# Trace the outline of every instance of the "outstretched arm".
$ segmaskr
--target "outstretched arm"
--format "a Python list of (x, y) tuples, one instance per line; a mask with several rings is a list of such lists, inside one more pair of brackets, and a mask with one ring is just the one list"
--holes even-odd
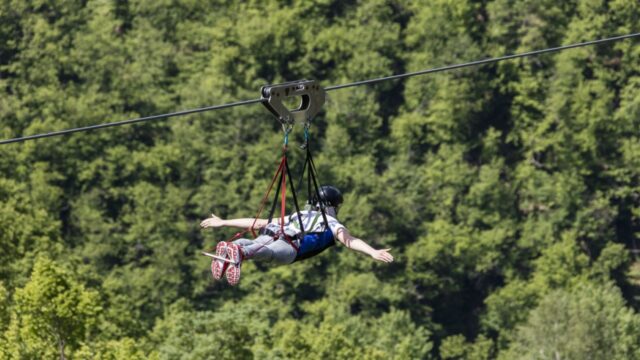
[(203, 228), (207, 228), (211, 227), (215, 228), (224, 227), (234, 227), (247, 229), (253, 227), (254, 229), (258, 229), (263, 227), (267, 225), (268, 220), (264, 219), (244, 218), (224, 220), (217, 216), (212, 213), (212, 216), (202, 221), (200, 225)]
[(346, 228), (339, 228), (337, 235), (337, 239), (342, 243), (348, 248), (357, 251), (361, 252), (370, 256), (376, 260), (388, 263), (392, 262), (394, 259), (392, 255), (389, 252), (390, 249), (375, 249), (370, 246), (362, 240), (351, 235)]

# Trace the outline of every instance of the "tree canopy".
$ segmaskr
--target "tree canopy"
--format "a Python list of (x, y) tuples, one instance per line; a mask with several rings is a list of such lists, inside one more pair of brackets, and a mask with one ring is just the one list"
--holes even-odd
[[(640, 358), (640, 262), (637, 258), (640, 224), (640, 47), (633, 39), (483, 66), (330, 92), (322, 113), (312, 122), (311, 139), (321, 182), (339, 187), (346, 196), (339, 218), (352, 232), (376, 247), (390, 247), (397, 261), (386, 265), (339, 247), (287, 267), (275, 267), (247, 262), (237, 289), (211, 279), (209, 260), (198, 254), (232, 234), (232, 230), (201, 231), (197, 224), (212, 212), (225, 218), (253, 216), (276, 167), (283, 137), (279, 124), (263, 107), (255, 105), (0, 146), (0, 359), (249, 359), (479, 359)], [(315, 79), (325, 86), (640, 31), (640, 3), (632, 0), (568, 0), (415, 1), (403, 0), (229, 1), (147, 0), (101, 1), (1, 1), (0, 6), (0, 135), (2, 139), (259, 97), (261, 85), (301, 79)], [(302, 167), (301, 128), (294, 129), (289, 152), (294, 172)]]

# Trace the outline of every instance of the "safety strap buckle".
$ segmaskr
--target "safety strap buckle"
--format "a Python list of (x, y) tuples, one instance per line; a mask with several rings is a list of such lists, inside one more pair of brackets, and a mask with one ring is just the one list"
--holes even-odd
[[(314, 80), (301, 80), (280, 84), (266, 85), (261, 88), (261, 92), (264, 106), (284, 125), (292, 125), (297, 122), (307, 124), (316, 116), (322, 107), (325, 101), (325, 90)], [(303, 99), (297, 109), (289, 109), (282, 103), (285, 99), (299, 96)]]

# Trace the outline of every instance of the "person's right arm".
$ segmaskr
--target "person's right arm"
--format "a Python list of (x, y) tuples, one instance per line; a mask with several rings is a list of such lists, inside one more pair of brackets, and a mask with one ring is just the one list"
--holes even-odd
[(208, 228), (231, 227), (242, 228), (247, 229), (252, 227), (257, 230), (267, 225), (269, 220), (264, 219), (244, 218), (232, 219), (226, 220), (212, 214), (212, 216), (202, 221), (200, 225), (203, 228)]
[(352, 236), (346, 228), (342, 227), (337, 230), (337, 234), (336, 238), (348, 248), (365, 254), (370, 256), (374, 259), (383, 262), (389, 263), (393, 262), (394, 258), (389, 251), (389, 248), (385, 249), (376, 249), (367, 244), (365, 241), (356, 237)]

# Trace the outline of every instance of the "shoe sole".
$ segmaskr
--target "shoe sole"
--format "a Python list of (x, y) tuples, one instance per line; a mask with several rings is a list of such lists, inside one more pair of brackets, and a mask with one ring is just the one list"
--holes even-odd
[(241, 262), (242, 260), (240, 255), (240, 251), (239, 247), (235, 244), (230, 244), (227, 248), (227, 256), (232, 262), (226, 273), (227, 280), (230, 285), (234, 286), (238, 284), (240, 279), (241, 271)]
[[(211, 267), (213, 278), (216, 280), (220, 280), (224, 275), (228, 267), (229, 263), (221, 260), (213, 260)], [(221, 242), (216, 246), (216, 256), (223, 258), (226, 258), (227, 254), (227, 247), (228, 249), (227, 243)]]

